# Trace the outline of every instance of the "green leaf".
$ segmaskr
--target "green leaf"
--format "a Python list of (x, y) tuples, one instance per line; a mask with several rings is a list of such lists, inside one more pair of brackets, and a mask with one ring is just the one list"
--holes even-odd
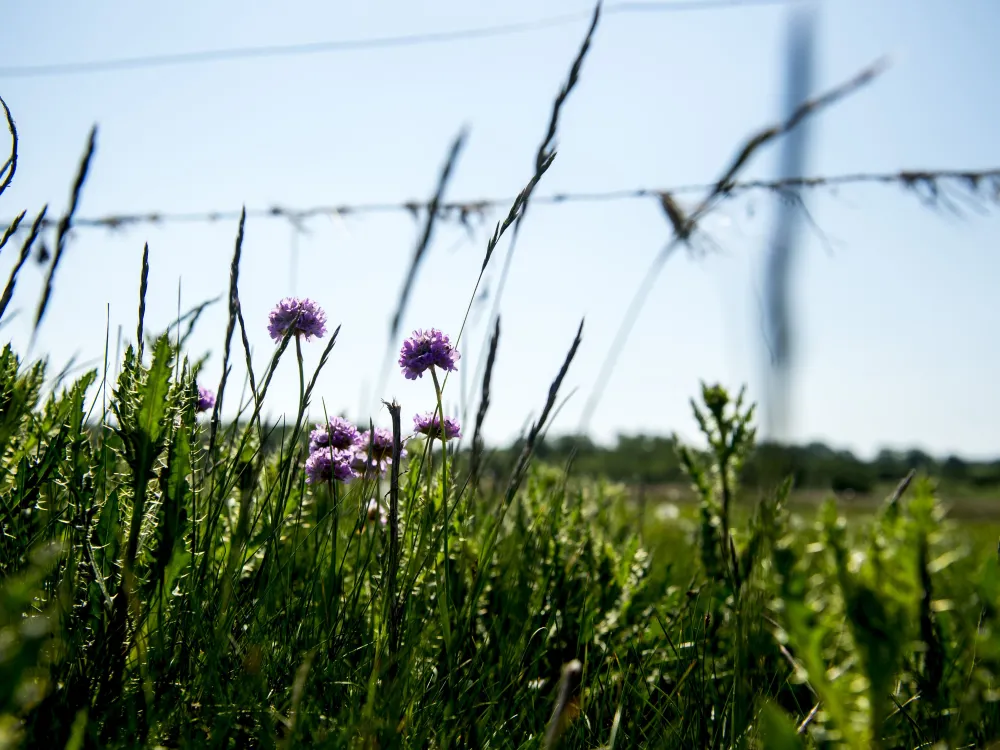
[(41, 362), (35, 364), (27, 373), (19, 376), (19, 361), (8, 343), (0, 354), (0, 456), (4, 453), (11, 438), (19, 431), (23, 421), (30, 416), (37, 403), (44, 377), (45, 365)]
[(190, 503), (191, 491), (188, 479), (191, 469), (191, 443), (187, 429), (179, 429), (168, 449), (167, 466), (161, 477), (162, 498), (158, 511), (157, 525), (155, 535), (155, 544), (152, 554), (153, 559), (151, 584), (155, 586), (161, 585), (168, 590), (172, 581), (167, 580), (165, 575), (176, 551), (183, 551), (184, 543), (183, 535), (187, 520), (187, 508)]
[(759, 719), (761, 746), (763, 750), (800, 750), (805, 747), (802, 738), (797, 732), (791, 720), (783, 710), (769, 702), (764, 704), (760, 712)]
[(147, 476), (157, 456), (162, 449), (162, 443), (169, 403), (167, 398), (169, 390), (169, 382), (172, 369), (172, 350), (167, 336), (163, 335), (157, 340), (150, 369), (147, 374), (145, 386), (142, 391), (140, 405), (137, 412), (135, 428), (137, 432), (138, 447), (136, 458), (138, 467)]

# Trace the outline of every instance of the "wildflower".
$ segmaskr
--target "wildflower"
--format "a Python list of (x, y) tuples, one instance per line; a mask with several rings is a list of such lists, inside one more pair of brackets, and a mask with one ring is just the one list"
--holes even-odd
[(404, 342), (399, 360), (400, 365), (406, 378), (413, 380), (419, 378), (428, 369), (435, 366), (447, 371), (456, 371), (456, 362), (460, 357), (459, 352), (453, 348), (447, 335), (436, 329), (431, 329), (424, 331), (418, 329)]
[(322, 483), (330, 480), (345, 481), (358, 476), (351, 465), (353, 454), (349, 451), (340, 450), (329, 448), (322, 448), (311, 453), (305, 464), (307, 483), (311, 484)]
[(214, 407), (216, 399), (215, 400), (215, 395), (211, 390), (199, 385), (198, 388), (198, 394), (197, 411), (202, 412), (206, 411)]
[[(441, 420), (439, 415), (435, 412), (419, 414), (414, 417), (414, 428), (416, 432), (426, 435), (432, 439), (441, 438)], [(444, 417), (444, 440), (448, 440), (461, 437), (460, 425), (457, 420), (449, 417)]]
[(328, 425), (317, 424), (315, 429), (310, 434), (309, 451), (314, 452), (320, 448), (332, 448), (340, 450), (353, 450), (359, 443), (360, 435), (356, 427), (349, 421), (340, 417), (335, 417), (329, 420)]
[(326, 314), (318, 304), (309, 298), (294, 298), (290, 297), (282, 299), (270, 313), (268, 331), (273, 340), (280, 343), (286, 332), (291, 330), (295, 336), (303, 335), (308, 342), (312, 337), (321, 338), (326, 334)]
[[(388, 466), (392, 463), (393, 437), (390, 430), (383, 428), (374, 428), (374, 431), (366, 431), (361, 433), (359, 442), (355, 450), (355, 457), (351, 467), (358, 473), (372, 474), (377, 473), (384, 474)], [(401, 447), (400, 458), (407, 454), (405, 448)]]

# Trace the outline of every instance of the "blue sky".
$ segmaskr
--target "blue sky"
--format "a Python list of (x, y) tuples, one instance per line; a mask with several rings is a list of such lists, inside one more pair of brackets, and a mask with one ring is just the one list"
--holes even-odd
[[(18, 5), (0, 29), (0, 67), (453, 30), (581, 13), (580, 20), (516, 35), (429, 45), (40, 78), (0, 77), (0, 90), (14, 113), (22, 140), (17, 178), (0, 202), (3, 217), (47, 203), (61, 212), (90, 126), (99, 123), (98, 149), (80, 207), (80, 215), (146, 211), (174, 212), (427, 199), (450, 143), (463, 124), (471, 128), (448, 198), (513, 197), (527, 180), (556, 95), (586, 29), (588, 5), (573, 1), (485, 3), (385, 1), (351, 5), (304, 0), (281, 3), (73, 3), (39, 0)], [(796, 440), (820, 439), (869, 455), (883, 445), (986, 457), (1000, 454), (999, 224), (995, 211), (955, 218), (894, 187), (869, 186), (810, 193), (808, 207), (832, 246), (808, 232), (794, 278), (799, 340), (789, 436)], [(711, 182), (749, 133), (781, 117), (785, 26), (788, 6), (683, 12), (620, 12), (606, 15), (560, 125), (557, 157), (538, 194)], [(807, 174), (892, 171), (904, 168), (982, 168), (1000, 166), (1000, 100), (992, 75), (1000, 68), (1000, 6), (993, 0), (838, 0), (819, 4), (815, 90), (827, 89), (887, 53), (893, 65), (878, 81), (812, 120)], [(536, 206), (526, 219), (501, 308), (502, 332), (487, 439), (508, 441), (540, 406), (582, 316), (585, 338), (563, 392), (577, 388), (552, 430), (574, 430), (605, 352), (645, 269), (670, 235), (659, 205), (647, 200)], [(704, 259), (678, 254), (666, 265), (592, 421), (593, 437), (605, 441), (622, 432), (695, 434), (688, 404), (702, 378), (761, 393), (760, 267), (771, 226), (773, 198), (761, 194), (728, 203), (705, 224), (717, 247)], [(258, 370), (272, 352), (265, 321), (274, 301), (293, 292), (320, 300), (342, 332), (312, 408), (387, 423), (372, 400), (391, 313), (420, 227), (411, 216), (400, 213), (311, 220), (298, 240), (298, 271), (290, 269), (291, 229), (284, 221), (248, 220), (240, 291)], [(225, 291), (236, 224), (228, 222), (78, 231), (56, 279), (54, 300), (33, 351), (61, 364), (71, 356), (101, 359), (109, 304), (112, 337), (134, 335), (142, 242), (151, 245), (147, 325), (161, 329), (176, 315), (179, 279), (184, 308)], [(434, 326), (457, 334), (497, 213), (467, 242), (460, 227), (441, 227), (419, 276), (403, 329)], [(12, 305), (22, 313), (4, 329), (24, 352), (43, 274), (34, 263), (26, 267)], [(218, 382), (225, 310), (216, 305), (191, 343), (194, 354), (211, 350), (207, 381)], [(383, 395), (401, 400), (405, 414), (432, 408), (431, 383), (405, 381), (394, 367)], [(461, 346), (467, 390), (487, 332), (486, 310), (472, 319)], [(294, 410), (298, 378), (290, 359), (277, 375), (270, 401), (273, 415)], [(773, 178), (779, 150), (770, 147), (755, 159), (746, 176)], [(458, 411), (463, 377), (455, 377), (445, 398)], [(494, 289), (504, 255), (498, 253), (486, 278)], [(320, 346), (307, 346), (307, 364), (316, 363)], [(6, 276), (12, 250), (0, 262)]]

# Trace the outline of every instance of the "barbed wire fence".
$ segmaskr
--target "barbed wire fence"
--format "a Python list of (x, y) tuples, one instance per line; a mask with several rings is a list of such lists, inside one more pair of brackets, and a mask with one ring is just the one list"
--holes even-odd
[[(502, 272), (509, 270), (515, 243), (529, 203), (540, 206), (621, 201), (652, 201), (662, 210), (670, 234), (630, 302), (586, 403), (577, 431), (585, 434), (621, 351), (662, 266), (675, 250), (706, 234), (703, 222), (727, 200), (757, 192), (778, 196), (788, 210), (797, 209), (817, 231), (803, 199), (804, 192), (867, 185), (894, 187), (915, 195), (922, 204), (961, 215), (964, 210), (985, 211), (988, 206), (1000, 204), (1000, 167), (957, 169), (928, 169), (801, 176), (787, 173), (777, 179), (743, 179), (739, 178), (761, 145), (788, 135), (804, 120), (872, 81), (885, 66), (879, 62), (823, 95), (793, 105), (787, 119), (750, 136), (716, 181), (649, 188), (645, 187), (591, 192), (577, 191), (535, 195), (535, 185), (553, 158), (560, 111), (574, 89), (602, 11), (598, 2), (586, 36), (567, 79), (553, 105), (550, 120), (533, 165), (534, 175), (520, 196), (446, 200), (444, 196), (461, 143), (460, 135), (444, 164), (434, 196), (427, 200), (394, 201), (301, 206), (275, 205), (246, 209), (246, 217), (287, 222), (292, 232), (291, 258), (293, 269), (298, 239), (315, 217), (342, 218), (405, 212), (423, 225), (402, 289), (386, 347), (390, 351), (419, 267), (426, 256), (437, 222), (456, 225), (470, 230), (485, 223), (492, 213), (514, 207), (502, 225), (498, 224), (483, 270), (501, 233), (514, 225)], [(136, 212), (76, 217), (76, 207), (94, 149), (95, 127), (74, 185), (68, 211), (62, 216), (50, 217), (43, 208), (29, 228), (23, 223), (25, 212), (8, 222), (0, 247), (18, 235), (27, 234), (4, 294), (1, 308), (7, 306), (17, 275), (32, 251), (40, 265), (49, 264), (45, 285), (49, 291), (67, 240), (76, 232), (90, 230), (116, 232), (136, 227), (238, 221), (243, 211), (220, 209), (185, 212)], [(788, 311), (779, 298), (787, 292), (787, 280), (768, 289), (776, 316), (768, 322), (771, 329), (791, 326)], [(3, 104), (12, 138), (11, 155), (0, 169), (0, 193), (11, 183), (17, 164), (17, 135), (13, 119)], [(487, 388), (497, 343), (488, 341), (471, 381)], [(486, 331), (498, 330), (500, 295), (496, 295)], [(44, 316), (48, 296), (44, 295), (34, 319), (33, 337)], [(463, 421), (473, 403), (465, 395), (463, 370), (462, 406)], [(702, 195), (689, 209), (678, 199), (686, 195)], [(481, 409), (475, 432), (480, 430)]]
[[(959, 214), (964, 208), (981, 211), (987, 203), (1000, 202), (1000, 166), (978, 169), (946, 169), (902, 170), (889, 172), (853, 173), (735, 181), (728, 187), (729, 197), (736, 197), (756, 192), (766, 192), (787, 198), (793, 190), (814, 190), (873, 185), (896, 187), (913, 194), (927, 207), (942, 207)], [(247, 218), (285, 220), (292, 228), (303, 229), (308, 220), (320, 217), (342, 218), (382, 214), (403, 213), (417, 219), (425, 215), (431, 207), (432, 201), (406, 201), (327, 204), (297, 207), (278, 205), (246, 209)], [(242, 211), (234, 209), (216, 209), (191, 212), (134, 212), (74, 217), (73, 228), (114, 231), (142, 225), (163, 226), (179, 224), (231, 222), (239, 219)], [(658, 188), (638, 188), (542, 194), (533, 198), (533, 205), (548, 205), (646, 200), (661, 204), (664, 200), (706, 191), (715, 187), (716, 183), (692, 183)], [(511, 196), (461, 199), (439, 202), (435, 210), (435, 220), (466, 226), (485, 221), (491, 212), (509, 208), (515, 197)], [(56, 227), (61, 219), (47, 217), (42, 220), (40, 228), (45, 231)], [(0, 219), (0, 224), (10, 224), (12, 220)], [(28, 231), (23, 226), (14, 233)]]
[[(899, 189), (915, 197), (923, 206), (961, 215), (966, 211), (985, 213), (990, 206), (1000, 204), (1000, 166), (980, 169), (931, 169), (851, 173), (732, 181), (726, 188), (727, 196), (733, 198), (759, 193), (776, 196), (795, 211), (807, 212), (802, 191), (828, 191), (868, 185)], [(246, 217), (287, 222), (291, 232), (290, 264), (294, 270), (296, 244), (312, 219), (362, 217), (404, 213), (417, 221), (450, 224), (470, 231), (486, 222), (491, 214), (509, 207), (515, 199), (504, 197), (482, 197), (471, 199), (440, 200), (436, 205), (433, 200), (390, 201), (317, 205), (298, 207), (279, 205), (246, 209)], [(192, 212), (136, 212), (74, 217), (42, 215), (29, 226), (17, 219), (0, 221), (9, 228), (3, 243), (22, 234), (30, 236), (25, 247), (35, 246), (34, 257), (40, 266), (50, 261), (60, 225), (68, 225), (70, 236), (80, 231), (104, 231), (116, 233), (143, 226), (156, 227), (184, 224), (208, 224), (238, 221), (241, 211), (215, 209)], [(678, 197), (711, 191), (718, 183), (691, 183), (663, 187), (550, 193), (536, 196), (531, 201), (538, 206), (557, 206), (563, 204), (650, 201), (662, 210), (669, 230), (676, 229)], [(578, 428), (584, 433), (610, 373), (598, 377), (588, 412)]]

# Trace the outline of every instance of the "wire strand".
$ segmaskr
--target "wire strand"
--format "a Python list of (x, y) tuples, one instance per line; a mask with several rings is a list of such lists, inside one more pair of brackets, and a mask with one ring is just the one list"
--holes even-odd
[[(561, 26), (588, 19), (592, 12), (588, 10), (551, 16), (529, 21), (448, 31), (279, 45), (253, 46), (86, 61), (0, 67), (0, 78), (16, 79), (96, 73), (191, 64), (200, 64), (242, 59), (266, 58), (419, 46), (514, 35)], [(614, 14), (686, 12), (690, 11), (735, 9), (793, 4), (804, 0), (685, 0), (676, 2), (623, 2), (609, 6), (604, 12)]]
[[(733, 182), (724, 192), (725, 197), (734, 197), (745, 193), (765, 191), (783, 193), (795, 189), (835, 188), (868, 184), (898, 186), (916, 191), (929, 203), (943, 199), (942, 183), (955, 183), (973, 193), (989, 190), (988, 200), (1000, 201), (1000, 167), (976, 170), (907, 170), (883, 173), (860, 173), (767, 180), (749, 180)], [(276, 206), (247, 210), (247, 218), (283, 219), (297, 224), (310, 218), (326, 216), (335, 217), (381, 213), (407, 213), (415, 216), (430, 209), (430, 201), (405, 201), (311, 206), (302, 208)], [(194, 212), (149, 212), (112, 214), (94, 217), (74, 218), (74, 228), (101, 228), (110, 230), (143, 224), (156, 225), (190, 223), (209, 223), (239, 219), (241, 210), (214, 210)], [(590, 192), (556, 193), (534, 197), (533, 204), (589, 203), (647, 199), (662, 200), (664, 196), (698, 193), (716, 187), (716, 183), (681, 185), (659, 189), (641, 188)], [(467, 223), (470, 218), (484, 216), (489, 211), (510, 206), (512, 199), (505, 197), (440, 202), (437, 207), (440, 218)], [(59, 219), (46, 219), (42, 225), (42, 229), (54, 226)]]

